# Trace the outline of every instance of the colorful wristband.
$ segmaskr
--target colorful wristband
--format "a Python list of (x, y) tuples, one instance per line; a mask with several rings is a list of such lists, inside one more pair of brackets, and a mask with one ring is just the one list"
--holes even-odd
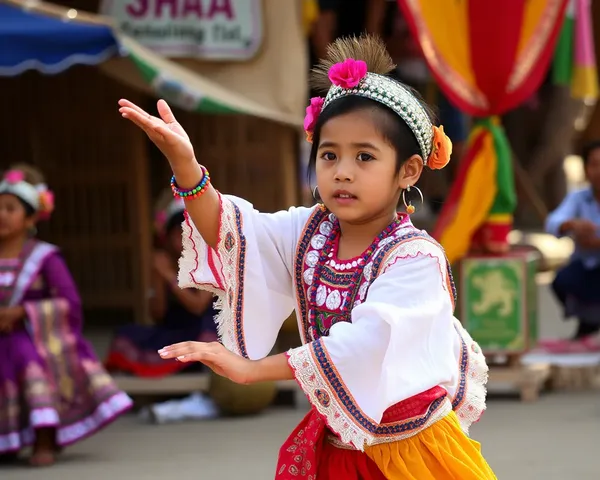
[(171, 181), (171, 188), (174, 196), (178, 198), (182, 198), (185, 200), (191, 200), (200, 197), (206, 190), (210, 184), (210, 176), (206, 168), (202, 166), (201, 168), (203, 173), (203, 175), (198, 185), (193, 188), (188, 190), (182, 189), (177, 185), (175, 177), (176, 176), (172, 176)]

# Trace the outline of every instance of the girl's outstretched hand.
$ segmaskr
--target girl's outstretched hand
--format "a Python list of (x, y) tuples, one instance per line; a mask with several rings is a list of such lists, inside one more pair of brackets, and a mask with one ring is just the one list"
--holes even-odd
[(163, 100), (158, 101), (157, 106), (160, 118), (151, 115), (135, 104), (125, 99), (122, 99), (118, 102), (120, 107), (119, 110), (123, 118), (128, 119), (143, 130), (153, 142), (167, 158), (171, 164), (179, 164), (183, 162), (195, 162), (193, 147), (187, 134), (180, 124), (176, 121), (175, 117), (167, 103)]
[(253, 383), (256, 363), (253, 361), (233, 353), (228, 350), (221, 344), (217, 342), (208, 343), (187, 341), (165, 347), (158, 352), (162, 359), (175, 359), (184, 363), (197, 361), (206, 365), (217, 374), (227, 378), (236, 383), (243, 384), (248, 384)]

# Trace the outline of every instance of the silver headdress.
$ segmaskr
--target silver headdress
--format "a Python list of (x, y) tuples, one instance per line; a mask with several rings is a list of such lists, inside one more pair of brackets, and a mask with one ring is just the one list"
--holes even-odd
[(306, 110), (304, 125), (308, 140), (312, 142), (312, 136), (320, 113), (338, 99), (348, 96), (361, 96), (383, 104), (397, 114), (412, 131), (418, 143), (422, 159), (425, 164), (434, 169), (443, 168), (449, 161), (452, 148), (451, 143), (441, 127), (434, 126), (426, 108), (409, 88), (387, 76), (395, 67), (382, 41), (375, 37), (366, 35), (359, 38), (354, 37), (338, 39), (328, 47), (328, 56), (313, 70), (312, 83), (314, 87), (327, 93), (325, 98), (315, 96)]
[(413, 132), (419, 144), (423, 160), (426, 164), (432, 150), (433, 136), (433, 125), (428, 114), (412, 93), (398, 82), (383, 75), (368, 72), (354, 88), (345, 88), (335, 85), (331, 85), (323, 104), (323, 110), (335, 100), (345, 96), (356, 95), (368, 98), (383, 104), (391, 109), (400, 116)]

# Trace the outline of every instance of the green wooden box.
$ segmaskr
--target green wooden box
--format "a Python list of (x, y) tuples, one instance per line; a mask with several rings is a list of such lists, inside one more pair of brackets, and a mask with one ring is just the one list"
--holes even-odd
[(470, 334), (486, 354), (514, 354), (523, 353), (535, 347), (538, 339), (538, 293), (536, 281), (537, 268), (540, 258), (536, 251), (526, 250), (515, 250), (503, 255), (468, 255), (457, 266), (457, 281), (458, 295), (457, 316)]

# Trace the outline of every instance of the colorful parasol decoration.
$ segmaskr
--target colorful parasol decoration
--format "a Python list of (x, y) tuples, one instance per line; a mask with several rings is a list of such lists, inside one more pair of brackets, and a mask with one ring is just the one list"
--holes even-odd
[(419, 41), (425, 58), (442, 91), (458, 107), (476, 119), (456, 178), (433, 233), (434, 237), (443, 245), (451, 262), (459, 261), (471, 248), (480, 247), (489, 252), (500, 253), (508, 249), (508, 234), (512, 227), (512, 218), (516, 204), (516, 198), (510, 146), (498, 117), (516, 107), (536, 91), (546, 75), (562, 25), (568, 0), (398, 0), (413, 34)]
[(556, 84), (570, 86), (573, 98), (589, 101), (595, 100), (598, 96), (598, 78), (596, 66), (596, 59), (592, 25), (592, 9), (591, 0), (569, 0), (568, 6), (556, 49), (553, 66), (553, 80)]

